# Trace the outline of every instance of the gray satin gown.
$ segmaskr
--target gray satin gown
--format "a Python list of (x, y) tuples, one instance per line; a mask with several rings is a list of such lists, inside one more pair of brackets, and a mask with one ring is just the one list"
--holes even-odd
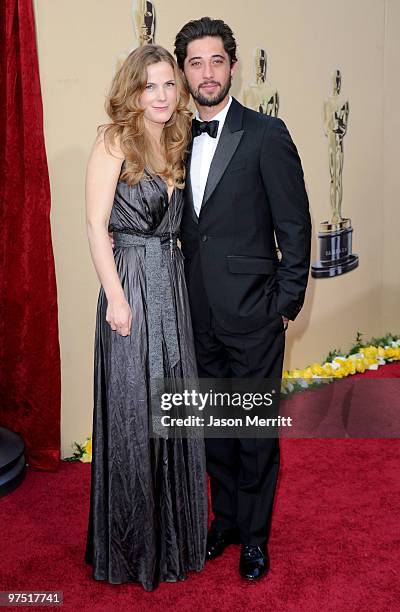
[[(93, 446), (92, 455), (90, 505), (85, 560), (93, 566), (93, 578), (116, 584), (133, 581), (141, 583), (146, 590), (153, 590), (160, 581), (183, 580), (189, 570), (200, 571), (204, 564), (207, 527), (207, 498), (204, 442), (201, 438), (178, 439), (149, 436), (149, 413), (150, 373), (161, 364), (164, 376), (169, 379), (193, 378), (197, 375), (188, 299), (183, 270), (183, 256), (179, 248), (174, 249), (172, 258), (169, 241), (171, 232), (176, 237), (181, 220), (183, 205), (183, 191), (175, 188), (169, 202), (166, 184), (158, 177), (147, 174), (138, 184), (130, 187), (124, 182), (118, 181), (109, 226), (116, 240), (114, 255), (117, 271), (133, 314), (131, 336), (123, 337), (112, 330), (106, 319), (107, 300), (102, 287), (99, 294), (96, 324), (94, 374)], [(157, 286), (163, 288), (156, 301)]]

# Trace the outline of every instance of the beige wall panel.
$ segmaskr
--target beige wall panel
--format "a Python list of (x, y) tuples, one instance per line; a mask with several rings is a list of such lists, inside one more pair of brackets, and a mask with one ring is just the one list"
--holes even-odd
[(385, 76), (384, 97), (384, 136), (383, 140), (384, 170), (384, 181), (383, 185), (384, 201), (384, 240), (381, 249), (383, 253), (383, 273), (382, 296), (383, 322), (385, 330), (399, 330), (400, 310), (400, 256), (399, 252), (400, 238), (400, 157), (399, 147), (400, 141), (400, 114), (399, 110), (400, 88), (400, 2), (396, 0), (386, 0), (386, 14), (385, 55), (384, 72)]

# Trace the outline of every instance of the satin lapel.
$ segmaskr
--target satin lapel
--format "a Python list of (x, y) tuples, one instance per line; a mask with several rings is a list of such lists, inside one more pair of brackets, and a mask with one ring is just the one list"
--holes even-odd
[(214, 155), (210, 168), (205, 189), (201, 210), (207, 203), (222, 177), (241, 140), (244, 130), (240, 129), (242, 125), (243, 106), (233, 99)]
[(189, 207), (192, 218), (198, 224), (198, 218), (194, 208), (194, 204), (190, 171), (191, 160), (192, 152), (192, 143), (186, 160), (186, 168), (185, 191), (185, 206)]

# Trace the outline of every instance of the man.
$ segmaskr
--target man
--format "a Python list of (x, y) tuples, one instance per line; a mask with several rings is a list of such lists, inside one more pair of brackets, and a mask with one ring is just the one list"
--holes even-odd
[[(281, 378), (286, 328), (289, 319), (294, 320), (303, 305), (309, 270), (311, 225), (301, 163), (295, 146), (282, 120), (262, 115), (244, 107), (228, 94), (237, 65), (236, 44), (231, 28), (222, 21), (205, 17), (186, 24), (176, 36), (175, 49), (178, 64), (185, 74), (197, 111), (193, 126), (193, 143), (187, 164), (186, 201), (181, 230), (181, 238), (194, 332), (199, 376), (205, 378)], [(241, 541), (240, 574), (249, 581), (261, 578), (269, 569), (267, 543), (279, 465), (279, 446), (277, 438), (255, 439), (210, 439), (206, 440), (207, 468), (211, 481), (212, 506), (214, 517), (207, 541), (207, 559), (215, 559), (232, 543)], [(276, 253), (275, 234), (283, 257), (279, 262)]]

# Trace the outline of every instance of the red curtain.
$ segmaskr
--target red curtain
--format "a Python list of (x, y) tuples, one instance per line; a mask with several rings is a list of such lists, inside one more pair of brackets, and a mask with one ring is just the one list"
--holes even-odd
[(56, 285), (50, 225), (50, 189), (43, 131), (42, 106), (32, 0), (1, 0), (0, 5), (0, 60), (2, 64), (0, 72), (0, 100), (2, 112), (0, 118), (0, 365), (0, 425), (20, 433), (24, 439), (27, 447), (27, 459), (31, 468), (57, 472), (60, 459), (60, 357), (58, 335)]

